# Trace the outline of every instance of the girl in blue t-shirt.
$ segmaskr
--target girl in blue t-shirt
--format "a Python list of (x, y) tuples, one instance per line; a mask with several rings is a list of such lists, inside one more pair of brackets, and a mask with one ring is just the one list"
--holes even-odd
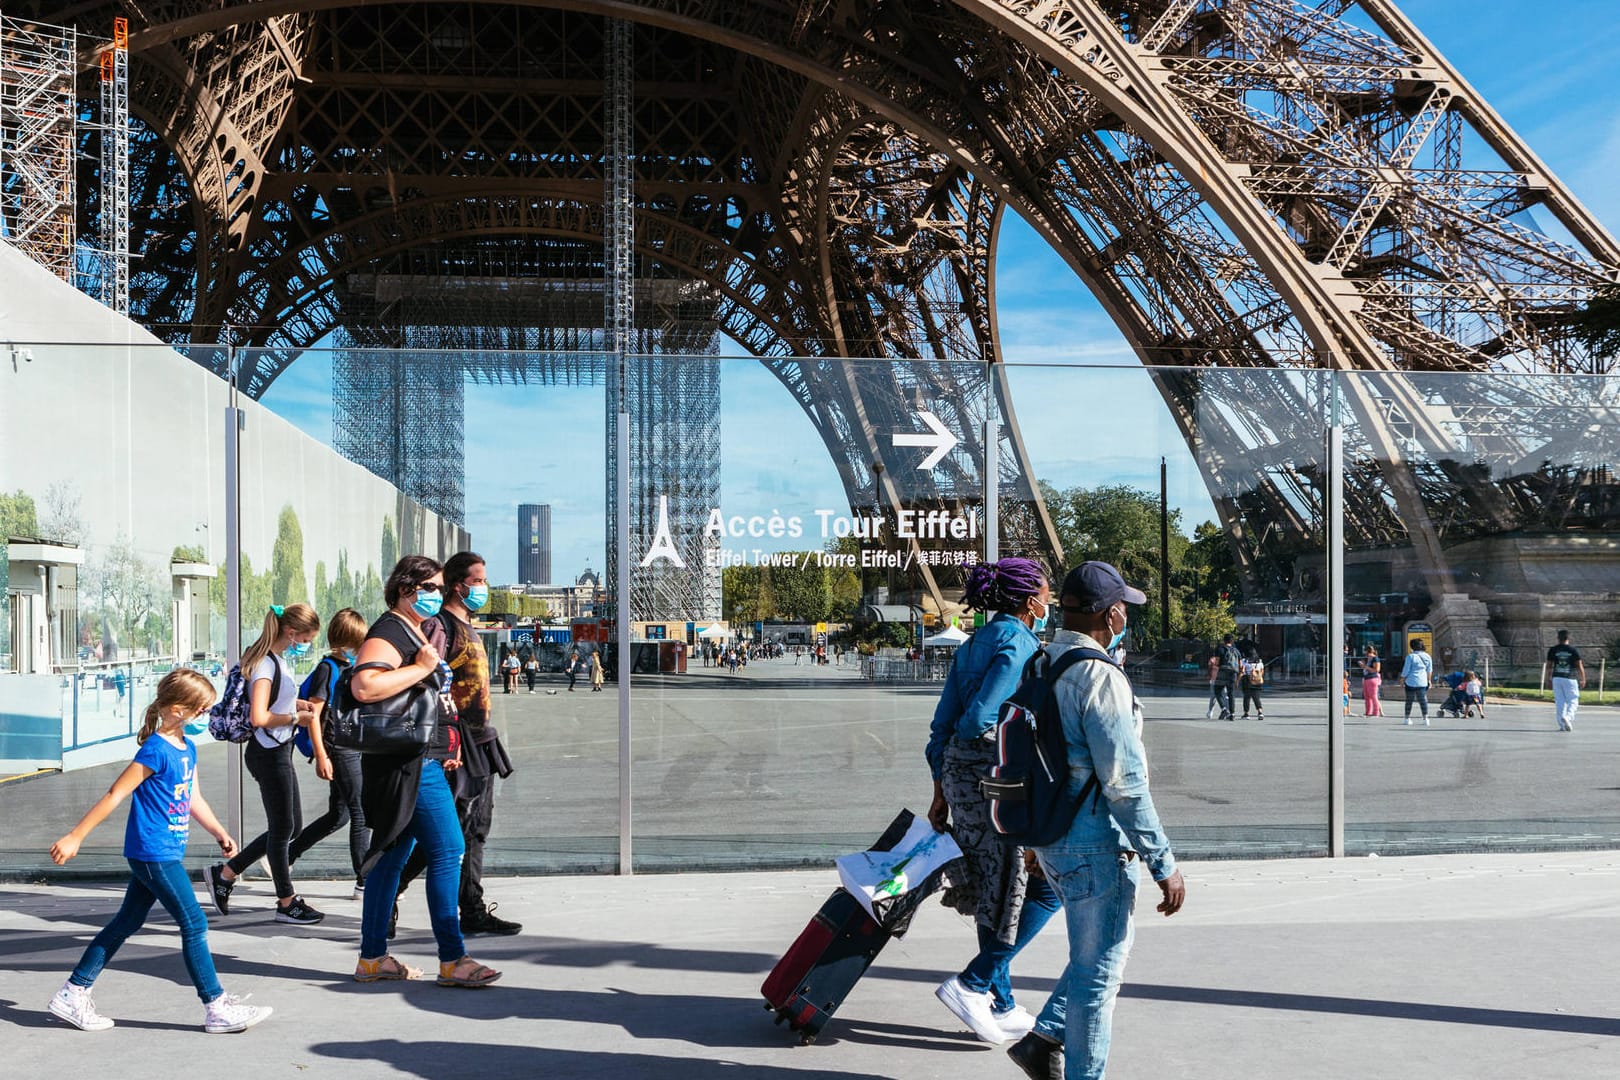
[(217, 696), (210, 681), (197, 671), (179, 668), (162, 677), (137, 735), (139, 748), (132, 762), (72, 831), (53, 844), (49, 855), (58, 866), (75, 857), (87, 836), (127, 797), (131, 798), (123, 851), (133, 874), (120, 910), (87, 948), (75, 969), (48, 1005), (51, 1013), (84, 1030), (106, 1030), (114, 1023), (97, 1012), (90, 993), (94, 981), (125, 940), (141, 928), (155, 901), (162, 904), (180, 928), (185, 965), (205, 1007), (204, 1028), (208, 1033), (240, 1032), (270, 1016), (271, 1008), (250, 1006), (221, 989), (207, 942), (207, 921), (195, 897), (182, 860), (192, 817), (216, 838), (228, 857), (237, 847), (196, 786), (196, 746), (186, 735), (187, 726), (207, 712)]

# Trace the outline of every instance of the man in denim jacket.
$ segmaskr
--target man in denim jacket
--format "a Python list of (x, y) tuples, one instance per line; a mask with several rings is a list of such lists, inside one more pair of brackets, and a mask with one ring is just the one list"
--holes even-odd
[[(1132, 917), (1141, 866), (1145, 866), (1164, 896), (1157, 909), (1168, 917), (1182, 908), (1185, 886), (1151, 798), (1142, 739), (1142, 713), (1125, 673), (1113, 664), (1093, 660), (1075, 664), (1059, 679), (1056, 694), (1068, 749), (1070, 794), (1076, 796), (1094, 772), (1100, 777), (1102, 800), (1083, 804), (1063, 839), (1036, 852), (1041, 867), (1062, 898), (1069, 940), (1069, 962), (1033, 1031), (1009, 1050), (1009, 1055), (1029, 1076), (1047, 1080), (1103, 1080), (1110, 1045), (1112, 1012), (1133, 937)], [(1071, 647), (1087, 647), (1109, 652), (1124, 638), (1128, 604), (1143, 604), (1145, 595), (1127, 585), (1113, 565), (1088, 561), (1067, 574), (1059, 597), (1064, 623), (1048, 650), (1055, 658)]]

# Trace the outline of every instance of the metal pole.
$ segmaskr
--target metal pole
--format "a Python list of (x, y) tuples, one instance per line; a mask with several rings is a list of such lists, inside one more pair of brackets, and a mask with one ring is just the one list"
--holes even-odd
[(1167, 469), (1166, 458), (1161, 455), (1160, 476), (1160, 539), (1161, 543), (1160, 576), (1161, 640), (1168, 640), (1170, 636), (1169, 573), (1168, 540)]
[[(620, 463), (616, 477), (618, 563), (617, 568), (617, 607), (619, 746), (619, 872), (624, 875), (632, 874), (632, 787), (631, 639), (630, 560), (629, 414), (621, 408), (619, 415), (617, 452)], [(622, 384), (623, 360), (621, 356), (621, 403), (626, 400)]]
[(985, 538), (985, 558), (987, 562), (995, 562), (999, 557), (999, 441), (998, 436), (999, 424), (994, 415), (994, 395), (991, 391), (991, 418), (986, 421), (985, 430), (986, 461), (985, 468)]
[(1337, 383), (1330, 380), (1330, 416), (1327, 451), (1328, 479), (1326, 556), (1328, 568), (1328, 704), (1329, 761), (1328, 824), (1330, 857), (1341, 858), (1345, 856), (1345, 753), (1342, 696), (1345, 674), (1343, 643), (1345, 639), (1344, 584), (1343, 458), (1344, 438)]
[[(227, 633), (226, 656), (227, 669), (241, 660), (241, 602), (240, 469), (241, 435), (245, 417), (239, 407), (236, 348), (228, 344), (228, 369), (230, 378), (225, 423), (225, 487), (227, 606)], [(227, 792), (226, 823), (229, 834), (242, 842), (243, 804), (242, 745), (233, 743), (226, 747), (226, 774)]]

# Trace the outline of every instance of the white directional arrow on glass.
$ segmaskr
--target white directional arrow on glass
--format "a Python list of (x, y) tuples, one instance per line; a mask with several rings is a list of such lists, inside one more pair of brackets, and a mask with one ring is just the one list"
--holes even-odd
[(931, 411), (923, 410), (918, 415), (930, 429), (932, 433), (895, 433), (892, 437), (894, 447), (933, 447), (932, 452), (916, 467), (920, 470), (927, 471), (932, 469), (956, 446), (958, 439)]

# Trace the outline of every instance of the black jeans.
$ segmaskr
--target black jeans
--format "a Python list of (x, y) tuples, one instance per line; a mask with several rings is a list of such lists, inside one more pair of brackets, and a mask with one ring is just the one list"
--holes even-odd
[(1236, 677), (1223, 672), (1218, 678), (1216, 685), (1216, 698), (1221, 707), (1221, 716), (1225, 718), (1230, 717), (1234, 711), (1234, 700), (1233, 687)]
[(328, 811), (301, 830), (289, 850), (289, 864), (293, 863), (311, 847), (347, 824), (352, 864), (357, 882), (362, 880), (360, 868), (370, 842), (370, 831), (366, 824), (361, 799), (361, 766), (358, 752), (333, 748), (329, 753), (333, 768), (333, 778), (330, 784)]
[(1428, 712), (1427, 687), (1419, 687), (1405, 686), (1405, 701), (1404, 715), (1409, 718), (1411, 714), (1414, 703), (1418, 703), (1422, 717), (1427, 718)]
[(258, 785), (266, 818), (266, 832), (255, 838), (226, 865), (238, 876), (262, 857), (268, 858), (278, 899), (286, 899), (294, 895), (290, 869), (290, 846), (301, 830), (301, 810), (291, 740), (272, 749), (263, 747), (255, 735), (247, 741), (244, 758), (247, 769)]
[(1251, 701), (1257, 713), (1263, 713), (1263, 705), (1261, 699), (1261, 687), (1244, 684), (1242, 688), (1243, 712), (1246, 717), (1249, 713)]

